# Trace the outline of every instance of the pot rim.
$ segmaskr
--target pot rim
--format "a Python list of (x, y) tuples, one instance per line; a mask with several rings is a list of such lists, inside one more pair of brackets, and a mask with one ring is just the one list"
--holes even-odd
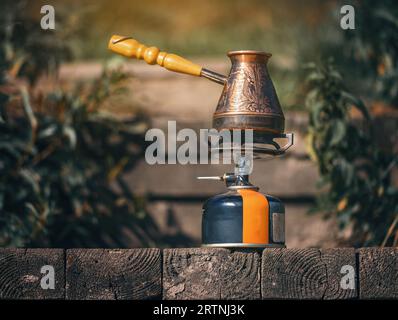
[(226, 54), (230, 57), (236, 55), (245, 55), (243, 54), (250, 55), (263, 55), (269, 58), (272, 56), (272, 55), (273, 54), (262, 51), (250, 50), (238, 50), (234, 51), (230, 51)]

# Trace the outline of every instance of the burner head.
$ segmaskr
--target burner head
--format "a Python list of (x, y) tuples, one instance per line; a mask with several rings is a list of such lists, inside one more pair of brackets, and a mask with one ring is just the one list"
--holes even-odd
[[(246, 154), (251, 153), (255, 159), (261, 159), (268, 155), (273, 156), (279, 156), (284, 154), (293, 144), (293, 133), (286, 133), (276, 134), (258, 131), (251, 131), (251, 134), (248, 134), (248, 131), (237, 131), (233, 132), (232, 130), (228, 132), (231, 139), (225, 139), (225, 136), (222, 131), (218, 133), (211, 133), (209, 136), (209, 147), (210, 151), (218, 151), (222, 153), (229, 150), (239, 152), (242, 154)], [(281, 143), (285, 143), (282, 146)]]

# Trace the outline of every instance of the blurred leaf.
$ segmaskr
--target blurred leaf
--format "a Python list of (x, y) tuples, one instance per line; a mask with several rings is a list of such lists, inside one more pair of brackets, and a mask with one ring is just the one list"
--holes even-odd
[(333, 122), (333, 126), (331, 126), (331, 130), (333, 131), (332, 137), (329, 144), (331, 145), (329, 146), (335, 146), (339, 144), (345, 137), (346, 133), (346, 127), (344, 122), (340, 120), (336, 120)]
[(366, 107), (363, 102), (359, 99), (355, 97), (351, 94), (345, 91), (342, 91), (341, 94), (343, 98), (347, 100), (348, 103), (352, 103), (362, 114), (367, 121), (371, 121), (371, 117)]
[[(12, 6), (10, 1), (0, 2), (0, 113), (0, 246), (81, 247), (99, 247), (114, 246), (125, 247), (129, 244), (123, 236), (127, 229), (144, 246), (162, 242), (164, 238), (145, 209), (145, 203), (140, 203), (127, 186), (116, 188), (114, 184), (120, 184), (119, 176), (134, 166), (143, 155), (147, 143), (143, 137), (149, 125), (148, 117), (141, 112), (122, 120), (100, 110), (102, 104), (113, 95), (123, 93), (123, 81), (129, 77), (114, 65), (112, 70), (104, 68), (101, 76), (89, 83), (78, 83), (67, 91), (57, 90), (44, 95), (32, 87), (43, 73), (49, 72), (54, 77), (67, 49), (59, 41), (63, 28), (55, 33), (42, 33), (41, 29), (33, 28), (38, 22), (22, 15), (25, 2), (16, 0)], [(7, 28), (4, 28), (3, 16), (7, 14)], [(57, 22), (62, 23), (62, 15), (57, 14)], [(31, 86), (21, 86), (27, 80)]]
[[(349, 120), (350, 107), (354, 105), (362, 114), (368, 122), (367, 127), (371, 125), (371, 118), (367, 109), (363, 102), (345, 90), (342, 77), (330, 63), (311, 72), (320, 75), (323, 81), (317, 82), (312, 81), (315, 77), (309, 78), (310, 88), (306, 101), (309, 112), (309, 127), (308, 140), (311, 145), (311, 158), (318, 163), (319, 171), (321, 176), (317, 186), (327, 188), (326, 192), (320, 194), (313, 210), (324, 211), (326, 216), (330, 217), (332, 213), (336, 214), (339, 226), (343, 229), (352, 224), (353, 231), (350, 240), (352, 245), (367, 245), (386, 244), (395, 233), (390, 229), (388, 223), (393, 220), (398, 204), (398, 190), (393, 184), (391, 174), (392, 167), (396, 165), (394, 154), (383, 152), (372, 142), (376, 140), (372, 129), (366, 132)], [(385, 237), (388, 228), (389, 236)]]

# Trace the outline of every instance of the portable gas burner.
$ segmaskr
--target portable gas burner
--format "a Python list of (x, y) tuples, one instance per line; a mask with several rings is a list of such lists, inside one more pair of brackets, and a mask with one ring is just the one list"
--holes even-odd
[[(224, 181), (228, 189), (225, 193), (214, 196), (207, 200), (203, 206), (202, 229), (202, 242), (204, 247), (285, 247), (285, 211), (284, 206), (280, 200), (274, 197), (260, 193), (258, 187), (252, 185), (249, 181), (249, 174), (253, 159), (262, 159), (266, 156), (276, 156), (284, 154), (288, 148), (293, 145), (293, 133), (284, 134), (284, 116), (275, 90), (267, 69), (267, 63), (272, 54), (263, 52), (247, 50), (228, 52), (232, 65), (228, 77), (204, 68), (179, 56), (161, 51), (155, 47), (148, 47), (129, 37), (114, 35), (109, 42), (108, 49), (130, 58), (144, 59), (148, 64), (157, 64), (171, 71), (204, 77), (224, 86), (224, 88), (213, 117), (213, 127), (220, 132), (227, 130), (231, 132), (238, 130), (244, 133), (249, 129), (252, 134), (252, 139), (248, 141), (243, 138), (237, 147), (235, 142), (225, 143), (220, 139), (217, 149), (220, 152), (230, 149), (238, 152), (235, 158), (235, 172), (225, 174), (219, 177), (199, 177), (199, 179), (207, 179)], [(279, 144), (278, 139), (288, 139), (284, 147)]]

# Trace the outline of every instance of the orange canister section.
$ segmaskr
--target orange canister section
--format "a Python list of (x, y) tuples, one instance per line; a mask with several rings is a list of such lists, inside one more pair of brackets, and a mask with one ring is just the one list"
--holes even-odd
[(254, 190), (246, 189), (241, 189), (237, 191), (241, 196), (243, 200), (243, 243), (260, 244), (269, 244), (269, 204), (267, 198), (262, 194)]

